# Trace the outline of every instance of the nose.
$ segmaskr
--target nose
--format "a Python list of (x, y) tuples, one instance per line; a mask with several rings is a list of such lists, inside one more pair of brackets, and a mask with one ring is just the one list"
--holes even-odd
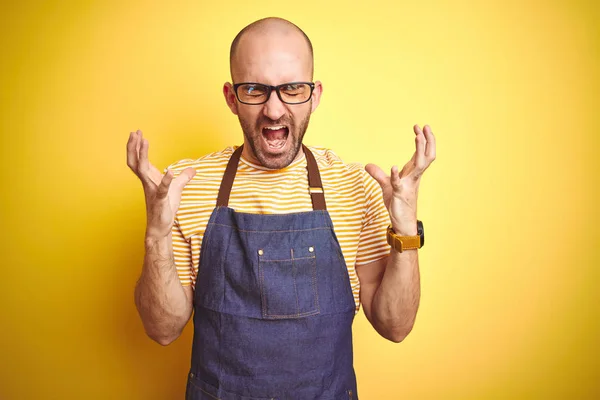
[(284, 115), (286, 111), (286, 107), (284, 103), (280, 100), (275, 91), (273, 90), (268, 101), (263, 105), (263, 114), (267, 117), (274, 121), (278, 120)]

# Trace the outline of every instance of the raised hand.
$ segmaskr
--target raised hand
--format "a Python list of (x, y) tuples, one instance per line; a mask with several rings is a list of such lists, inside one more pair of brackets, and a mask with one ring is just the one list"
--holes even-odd
[(384, 201), (389, 213), (393, 229), (399, 235), (416, 235), (417, 231), (416, 223), (417, 219), (417, 200), (420, 181), (423, 173), (435, 159), (436, 153), (435, 137), (429, 126), (425, 125), (423, 130), (417, 124), (413, 128), (415, 136), (416, 151), (399, 173), (397, 165), (391, 168), (391, 176), (387, 176), (383, 170), (374, 164), (368, 164), (364, 169), (382, 186)]
[(143, 138), (142, 131), (138, 130), (135, 132), (131, 132), (127, 144), (127, 164), (142, 183), (144, 190), (147, 213), (147, 219), (146, 238), (160, 239), (170, 235), (176, 213), (180, 205), (183, 188), (196, 174), (195, 169), (190, 167), (181, 172), (177, 178), (173, 178), (173, 172), (169, 170), (164, 175), (148, 161), (148, 152), (149, 144), (147, 139)]

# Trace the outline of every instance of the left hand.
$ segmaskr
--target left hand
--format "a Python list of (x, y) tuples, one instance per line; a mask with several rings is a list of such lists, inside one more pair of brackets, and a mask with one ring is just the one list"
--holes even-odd
[(412, 236), (417, 234), (417, 200), (420, 181), (423, 173), (436, 158), (436, 151), (435, 138), (429, 126), (425, 125), (422, 130), (417, 124), (413, 128), (416, 135), (415, 139), (416, 151), (399, 173), (396, 165), (391, 168), (391, 177), (386, 175), (384, 171), (375, 164), (366, 164), (365, 170), (382, 186), (384, 203), (389, 213), (392, 226), (395, 232), (400, 235)]

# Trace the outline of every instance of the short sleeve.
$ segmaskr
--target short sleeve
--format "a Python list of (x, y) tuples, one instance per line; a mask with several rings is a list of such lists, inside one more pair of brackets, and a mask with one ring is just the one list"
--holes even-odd
[(193, 271), (191, 244), (186, 239), (181, 231), (179, 225), (176, 220), (172, 229), (172, 241), (174, 261), (180, 281), (183, 286), (188, 286), (193, 284), (193, 278), (194, 280)]
[[(182, 232), (177, 217), (176, 218), (171, 231), (172, 235), (172, 244), (174, 261), (180, 281), (183, 287), (195, 284), (195, 275), (192, 260), (192, 245), (186, 238)], [(186, 168), (192, 160), (186, 159), (170, 165), (162, 171), (165, 173), (169, 170), (173, 170), (174, 178), (180, 174), (182, 170)]]
[(386, 230), (390, 223), (389, 215), (384, 203), (383, 198), (382, 190), (379, 184), (365, 171), (363, 171), (363, 179), (365, 194), (365, 211), (359, 241), (356, 260), (356, 265), (362, 265), (371, 263), (389, 255), (390, 247), (387, 243), (386, 236)]

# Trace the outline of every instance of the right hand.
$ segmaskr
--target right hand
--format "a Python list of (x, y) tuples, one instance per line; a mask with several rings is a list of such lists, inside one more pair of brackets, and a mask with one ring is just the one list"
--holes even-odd
[(131, 132), (127, 145), (127, 164), (142, 183), (146, 200), (147, 218), (146, 239), (160, 239), (168, 236), (171, 232), (175, 216), (180, 205), (183, 188), (196, 175), (196, 169), (189, 167), (183, 170), (177, 178), (173, 179), (174, 173), (169, 169), (164, 175), (148, 161), (148, 152), (149, 144), (147, 139), (143, 138), (141, 130)]

